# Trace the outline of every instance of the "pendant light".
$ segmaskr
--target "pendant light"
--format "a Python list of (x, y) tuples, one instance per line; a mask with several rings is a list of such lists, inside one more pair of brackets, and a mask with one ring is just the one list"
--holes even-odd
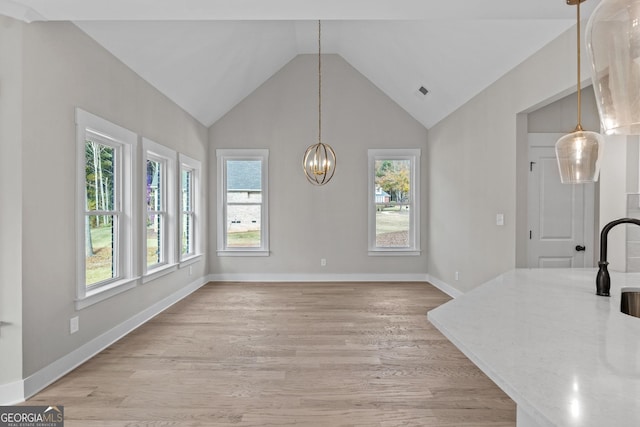
[(594, 182), (598, 180), (600, 165), (600, 160), (604, 138), (598, 133), (583, 130), (581, 123), (581, 87), (580, 64), (580, 4), (586, 0), (566, 0), (567, 5), (577, 5), (577, 112), (578, 124), (573, 132), (564, 136), (557, 141), (555, 148), (562, 183), (571, 184)]
[(332, 178), (335, 172), (336, 166), (336, 156), (334, 151), (330, 145), (322, 143), (321, 135), (322, 115), (321, 103), (322, 97), (321, 49), (321, 22), (319, 19), (318, 24), (318, 142), (308, 147), (303, 157), (303, 167), (305, 175), (308, 181), (315, 185), (323, 185), (329, 182)]
[(587, 24), (587, 46), (592, 65), (592, 79), (602, 126), (605, 133), (609, 135), (616, 134), (621, 135), (640, 134), (640, 0), (603, 0), (593, 12)]

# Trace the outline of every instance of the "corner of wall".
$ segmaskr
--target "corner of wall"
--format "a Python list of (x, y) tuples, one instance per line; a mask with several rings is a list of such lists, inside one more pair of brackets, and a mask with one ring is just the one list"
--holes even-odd
[(22, 238), (23, 234), (22, 157), (23, 137), (22, 133), (23, 111), (22, 104), (23, 82), (22, 75), (23, 23), (0, 15), (0, 90), (2, 94), (0, 98), (0, 237), (0, 315), (0, 352), (1, 356), (0, 371), (0, 403), (18, 401), (23, 398), (22, 378), (23, 374), (23, 339)]

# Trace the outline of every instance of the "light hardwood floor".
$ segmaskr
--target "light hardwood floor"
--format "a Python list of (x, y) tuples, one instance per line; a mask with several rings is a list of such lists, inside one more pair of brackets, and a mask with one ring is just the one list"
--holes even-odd
[(43, 405), (65, 405), (65, 426), (351, 426), (374, 427), (405, 426), (438, 426), (515, 427), (515, 404), (428, 322), (426, 312), (449, 300), (445, 294), (425, 283), (210, 283), (158, 316), (29, 400), (26, 404)]

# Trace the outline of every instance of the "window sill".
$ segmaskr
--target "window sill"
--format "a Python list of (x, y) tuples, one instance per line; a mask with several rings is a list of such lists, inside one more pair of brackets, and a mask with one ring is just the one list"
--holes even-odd
[(147, 283), (177, 270), (177, 264), (169, 264), (160, 266), (153, 269), (143, 276), (142, 281), (143, 284)]
[(368, 256), (420, 256), (421, 252), (420, 250), (410, 250), (406, 249), (396, 250), (382, 249), (384, 250), (369, 250)]
[(97, 289), (87, 292), (84, 298), (78, 299), (75, 300), (75, 306), (76, 310), (80, 310), (95, 304), (119, 294), (131, 289), (134, 288), (139, 277), (129, 278), (118, 281), (108, 285), (103, 286)]
[(200, 261), (202, 259), (203, 255), (204, 254), (196, 254), (198, 255), (193, 255), (183, 259), (180, 261), (179, 268), (181, 269)]
[(266, 257), (270, 256), (269, 250), (217, 250), (217, 257)]

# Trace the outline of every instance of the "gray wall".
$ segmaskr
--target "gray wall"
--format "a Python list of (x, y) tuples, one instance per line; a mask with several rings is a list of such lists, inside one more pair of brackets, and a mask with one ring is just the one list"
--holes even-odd
[[(600, 181), (600, 228), (613, 220), (629, 216), (628, 203), (629, 193), (638, 193), (639, 148), (637, 136), (607, 136), (602, 161)], [(609, 269), (616, 271), (627, 271), (627, 232), (637, 226), (618, 226), (611, 230), (608, 236), (608, 253)], [(631, 231), (636, 234), (636, 229)]]
[[(193, 277), (188, 277), (186, 268), (77, 312), (74, 307), (75, 289), (75, 142), (74, 108), (79, 107), (160, 143), (204, 162), (207, 154), (207, 130), (72, 24), (50, 22), (25, 25), (23, 34), (22, 185), (23, 313), (24, 377), (28, 376), (169, 295), (207, 273), (206, 261), (195, 264)], [(80, 332), (69, 335), (69, 318), (79, 314)], [(142, 200), (141, 188), (137, 196)]]
[(20, 145), (22, 127), (21, 122), (21, 85), (22, 63), (21, 54), (23, 23), (0, 16), (0, 321), (8, 324), (0, 327), (0, 391), (3, 384), (19, 381), (22, 377), (22, 219), (20, 207), (22, 203), (22, 160)]
[[(216, 218), (215, 197), (209, 200), (211, 217), (209, 238), (211, 274), (242, 275), (255, 274), (261, 277), (288, 275), (299, 275), (312, 279), (318, 275), (347, 274), (420, 274), (426, 276), (426, 251), (417, 257), (368, 257), (367, 249), (367, 148), (422, 148), (422, 208), (425, 213), (428, 203), (427, 184), (425, 180), (427, 130), (338, 55), (323, 55), (323, 130), (323, 142), (330, 144), (337, 152), (337, 171), (332, 181), (323, 187), (315, 187), (308, 183), (303, 175), (301, 163), (305, 149), (317, 141), (317, 55), (299, 55), (210, 128), (209, 139), (210, 189), (216, 189), (215, 148), (269, 148), (271, 257), (217, 257), (216, 252)], [(426, 215), (422, 215), (422, 248), (425, 249), (428, 236)], [(327, 258), (327, 267), (320, 267), (320, 258)]]
[[(528, 133), (568, 133), (574, 130), (577, 124), (577, 91), (574, 92), (550, 104), (532, 111), (527, 115), (528, 119)], [(593, 87), (591, 85), (581, 90), (581, 103), (582, 107), (581, 116), (582, 128), (589, 131), (600, 132), (600, 123)]]
[[(516, 217), (522, 210), (522, 176), (527, 164), (517, 146), (529, 112), (571, 93), (575, 83), (573, 52), (576, 33), (571, 29), (428, 131), (342, 59), (328, 54), (323, 61), (323, 140), (335, 147), (339, 161), (335, 179), (323, 188), (308, 185), (301, 171), (301, 154), (317, 137), (317, 56), (299, 55), (207, 131), (206, 129), (70, 23), (22, 24), (0, 17), (0, 293), (0, 320), (7, 315), (14, 325), (2, 330), (0, 383), (30, 375), (193, 281), (184, 269), (76, 313), (75, 308), (75, 150), (74, 107), (80, 107), (204, 162), (203, 188), (209, 204), (208, 217), (208, 261), (194, 265), (194, 278), (208, 274), (301, 275), (311, 278), (327, 275), (394, 274), (430, 275), (465, 292), (515, 265)], [(271, 257), (248, 258), (216, 256), (215, 148), (270, 148)], [(418, 257), (367, 257), (367, 148), (422, 148), (422, 255)], [(69, 317), (80, 315), (80, 332), (69, 335)], [(616, 168), (613, 156), (603, 168), (605, 178)], [(495, 213), (505, 213), (505, 227), (495, 226)], [(328, 266), (320, 267), (320, 258), (327, 258)], [(10, 353), (5, 353), (6, 343), (12, 344)]]
[[(518, 140), (527, 136), (521, 129), (527, 124), (522, 115), (570, 94), (575, 86), (575, 47), (575, 28), (566, 32), (487, 88), (462, 107), (429, 130), (428, 176), (429, 194), (428, 270), (430, 275), (465, 292), (505, 271), (515, 267), (516, 222), (523, 223), (522, 212), (526, 212), (526, 181), (528, 166), (526, 150), (518, 149)], [(505, 213), (505, 226), (496, 226), (495, 218), (497, 213)], [(582, 69), (589, 70), (587, 60), (583, 58)], [(461, 272), (459, 281), (455, 280), (455, 271)]]

